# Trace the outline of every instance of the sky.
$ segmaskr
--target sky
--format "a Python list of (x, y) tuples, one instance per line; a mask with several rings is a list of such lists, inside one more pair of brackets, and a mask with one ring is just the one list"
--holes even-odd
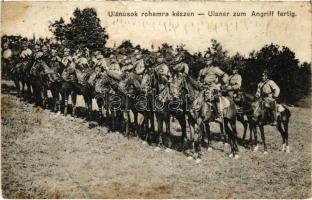
[[(95, 8), (101, 21), (101, 25), (106, 28), (109, 38), (107, 45), (111, 47), (115, 44), (118, 45), (124, 40), (130, 39), (135, 45), (139, 44), (143, 47), (150, 48), (152, 44), (156, 47), (165, 42), (175, 45), (185, 44), (185, 47), (192, 52), (200, 51), (204, 51), (211, 45), (210, 40), (215, 39), (220, 42), (229, 53), (233, 55), (237, 52), (247, 56), (251, 51), (261, 49), (264, 45), (272, 43), (288, 47), (295, 52), (296, 56), (302, 63), (304, 61), (311, 62), (311, 5), (307, 2), (201, 2), (173, 2), (121, 2), (119, 1), (103, 2), (7, 2), (1, 4), (1, 34), (9, 34), (20, 35), (28, 37), (51, 37), (52, 35), (48, 28), (49, 23), (62, 17), (68, 22), (75, 8), (77, 7), (82, 9), (88, 7)], [(145, 17), (139, 16), (143, 13), (149, 12), (168, 12), (171, 16), (173, 12), (193, 12), (195, 17)], [(137, 17), (109, 17), (107, 13), (111, 11), (124, 12), (136, 12), (140, 15)], [(208, 12), (229, 12), (229, 16), (208, 16)], [(253, 11), (261, 13), (274, 12), (274, 16), (251, 16)], [(278, 12), (295, 13), (296, 17), (286, 16), (278, 16)], [(246, 13), (246, 16), (234, 17), (232, 12)], [(197, 15), (199, 13), (203, 13), (206, 15)]]

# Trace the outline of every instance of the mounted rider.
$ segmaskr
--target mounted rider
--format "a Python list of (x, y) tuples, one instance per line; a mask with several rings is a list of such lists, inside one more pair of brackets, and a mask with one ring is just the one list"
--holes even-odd
[(170, 71), (169, 66), (165, 63), (165, 59), (162, 55), (158, 55), (158, 57), (156, 61), (157, 63), (155, 70), (159, 76), (158, 75), (159, 81), (159, 99), (163, 102), (170, 100), (170, 85), (172, 81), (172, 75)]
[[(206, 58), (205, 62), (206, 66), (207, 67), (201, 70), (200, 70), (199, 74), (198, 81), (203, 84), (205, 101), (209, 101), (214, 107), (217, 115), (215, 120), (219, 122), (221, 122), (222, 121), (221, 116), (224, 107), (229, 104), (228, 100), (223, 97), (224, 96), (219, 96), (219, 99), (215, 99), (213, 95), (217, 92), (217, 93), (222, 94), (221, 91), (221, 86), (228, 82), (228, 75), (218, 67), (214, 65), (213, 64), (212, 60), (208, 58)], [(223, 102), (221, 106), (220, 102)]]
[(189, 72), (189, 68), (188, 63), (187, 65), (184, 61), (183, 63), (183, 56), (181, 54), (177, 54), (174, 58), (174, 66), (171, 68), (177, 73), (175, 74), (179, 77), (184, 76), (188, 76)]
[(73, 59), (70, 55), (70, 49), (66, 48), (64, 48), (63, 52), (64, 50), (63, 56), (61, 60), (61, 62), (62, 62), (64, 66), (68, 67), (69, 63), (73, 61)]
[(242, 79), (241, 75), (240, 75), (238, 70), (238, 66), (234, 66), (232, 70), (232, 74), (229, 77), (227, 82), (225, 86), (225, 88), (227, 91), (228, 96), (236, 102), (236, 100), (239, 100), (239, 92), (241, 88), (242, 84)]
[(94, 66), (96, 69), (97, 70), (102, 72), (103, 71), (108, 71), (109, 67), (108, 69), (108, 63), (106, 59), (104, 57), (101, 52), (98, 51), (95, 53)]
[(82, 53), (79, 49), (77, 49), (74, 56), (73, 55), (73, 59), (76, 65), (76, 68), (82, 71), (84, 71), (88, 69), (89, 69), (89, 63), (87, 58)]
[(1, 57), (2, 58), (1, 61), (1, 65), (4, 72), (4, 76), (6, 77), (9, 76), (11, 69), (13, 66), (12, 67), (13, 57), (13, 53), (11, 49), (10, 50), (9, 45), (7, 42), (3, 44), (3, 49)]
[(277, 106), (276, 101), (278, 98), (280, 93), (280, 89), (279, 87), (273, 80), (269, 79), (269, 73), (266, 69), (262, 74), (262, 80), (258, 85), (256, 94), (256, 98), (261, 98), (262, 101), (263, 99), (262, 105), (263, 112), (263, 117), (266, 113), (268, 118), (272, 125), (276, 125), (276, 119), (277, 111), (276, 113)]
[(24, 42), (26, 43), (23, 43), (23, 49), (20, 54), (20, 59), (23, 61), (29, 61), (29, 60), (31, 57), (33, 52), (32, 51), (29, 47), (30, 44), (28, 42)]

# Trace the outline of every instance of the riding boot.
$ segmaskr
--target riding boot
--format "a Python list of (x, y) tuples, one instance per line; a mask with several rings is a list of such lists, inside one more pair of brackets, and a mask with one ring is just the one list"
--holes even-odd
[(272, 126), (276, 126), (277, 125), (276, 118), (276, 114), (275, 110), (272, 110), (270, 111), (271, 115), (270, 113), (271, 119), (271, 124)]
[(216, 116), (215, 121), (221, 123), (222, 123), (222, 119), (221, 114), (222, 111), (221, 110), (220, 104), (218, 103), (216, 103), (215, 106)]

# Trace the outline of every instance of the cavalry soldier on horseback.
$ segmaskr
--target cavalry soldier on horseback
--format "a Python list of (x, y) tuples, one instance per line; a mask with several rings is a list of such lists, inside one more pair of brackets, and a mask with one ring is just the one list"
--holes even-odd
[(30, 58), (32, 54), (32, 52), (30, 48), (27, 46), (31, 45), (27, 42), (26, 41), (23, 45), (23, 49), (20, 55), (21, 60), (26, 61), (28, 61)]
[(10, 69), (12, 66), (13, 57), (13, 53), (11, 49), (10, 50), (9, 45), (8, 43), (4, 43), (3, 46), (2, 57), (1, 55), (2, 60), (1, 61), (2, 69), (4, 69), (4, 75), (5, 77), (9, 76), (9, 73), (11, 69)]
[(135, 55), (133, 62), (132, 63), (130, 59), (126, 59), (125, 62), (125, 68), (124, 66), (123, 71), (132, 72), (136, 74), (141, 76), (143, 73), (145, 69), (145, 66), (144, 61), (140, 52), (136, 52)]
[(189, 72), (189, 68), (188, 63), (187, 65), (184, 61), (183, 63), (183, 59), (182, 55), (178, 54), (177, 54), (174, 59), (174, 65), (172, 69), (177, 72), (177, 75), (180, 76), (187, 76)]
[(77, 68), (83, 71), (89, 68), (89, 66), (88, 59), (82, 55), (81, 51), (79, 49), (78, 51), (77, 49), (76, 54), (73, 58), (73, 59), (75, 63)]
[(265, 70), (262, 74), (262, 80), (258, 85), (256, 94), (256, 98), (261, 98), (262, 101), (263, 99), (262, 108), (264, 111), (263, 116), (266, 112), (267, 113), (268, 121), (269, 119), (272, 125), (276, 125), (276, 108), (277, 108), (276, 104), (276, 100), (278, 97), (280, 93), (280, 89), (278, 85), (272, 80), (271, 81), (268, 77), (269, 75), (268, 71)]
[(232, 98), (235, 102), (235, 99), (237, 99), (239, 94), (238, 93), (241, 88), (242, 82), (242, 78), (240, 74), (238, 72), (238, 66), (234, 66), (232, 70), (232, 74), (230, 75), (227, 83), (225, 88), (227, 91), (228, 96)]
[(171, 74), (168, 66), (165, 62), (165, 58), (163, 56), (159, 56), (157, 59), (157, 67), (156, 65), (155, 69), (159, 74), (161, 76), (162, 82), (167, 83), (171, 82), (172, 75)]
[[(221, 85), (228, 82), (228, 75), (218, 67), (213, 65), (212, 64), (212, 60), (207, 58), (206, 61), (206, 68), (200, 70), (199, 74), (198, 81), (202, 83), (205, 89), (204, 93), (206, 102), (207, 100), (209, 101), (214, 105), (216, 113), (217, 116), (215, 120), (219, 122), (223, 121), (222, 120), (222, 115), (221, 117), (222, 111), (222, 105), (220, 105), (221, 100), (219, 101), (218, 102), (215, 98), (214, 100), (213, 94), (216, 92), (220, 92), (221, 90)], [(220, 99), (223, 97), (221, 96), (218, 98)]]
[(107, 71), (108, 69), (108, 64), (106, 60), (102, 54), (101, 55), (101, 51), (100, 53), (99, 51), (95, 53), (95, 59), (93, 60), (94, 62), (94, 67), (99, 70), (102, 71)]
[(67, 67), (70, 62), (74, 60), (73, 59), (70, 55), (70, 49), (66, 48), (64, 48), (64, 53), (62, 58), (61, 61), (63, 64), (63, 65)]

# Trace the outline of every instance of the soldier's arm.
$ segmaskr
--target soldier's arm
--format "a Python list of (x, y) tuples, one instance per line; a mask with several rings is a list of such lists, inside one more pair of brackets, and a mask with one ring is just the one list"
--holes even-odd
[(227, 83), (229, 78), (228, 74), (227, 74), (219, 68), (217, 67), (215, 67), (215, 75), (216, 73), (217, 77), (222, 78), (223, 83)]
[(277, 98), (278, 97), (280, 93), (280, 89), (278, 85), (273, 81), (271, 80), (269, 83), (271, 88), (273, 89), (273, 97)]

